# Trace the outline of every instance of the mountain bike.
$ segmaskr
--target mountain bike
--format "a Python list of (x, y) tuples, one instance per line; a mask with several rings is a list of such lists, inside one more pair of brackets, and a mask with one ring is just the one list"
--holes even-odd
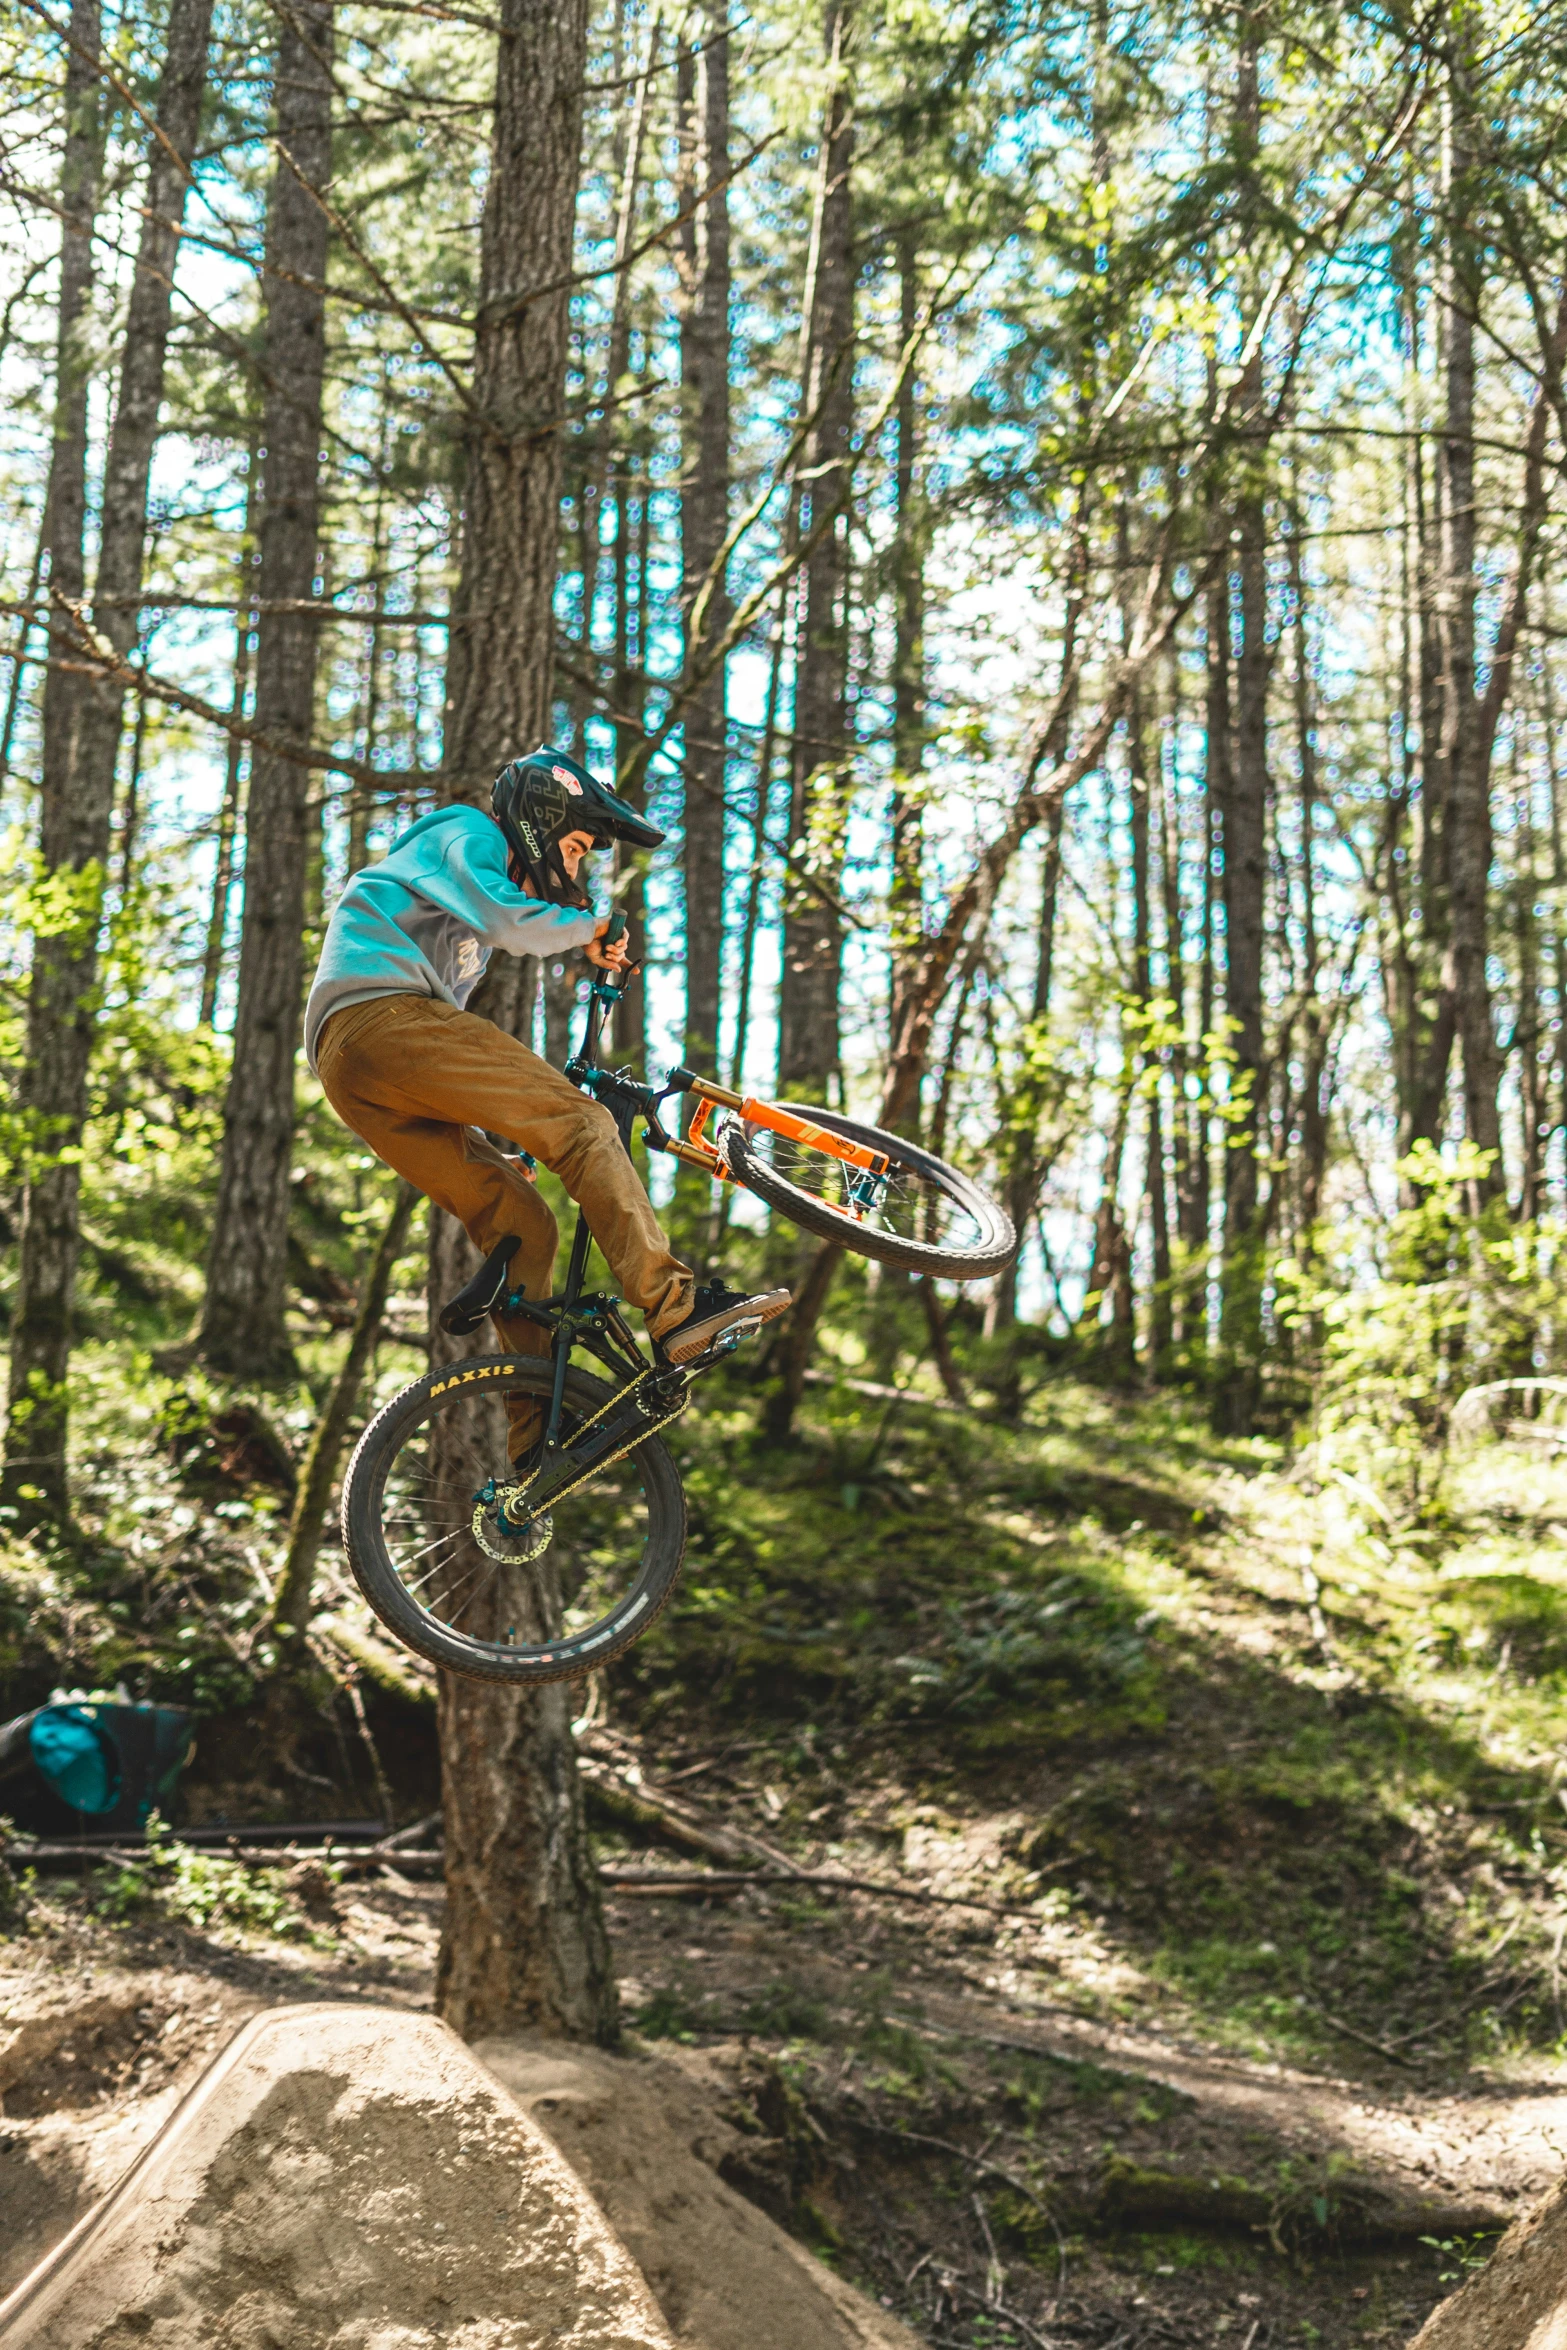
[[(577, 1676), (618, 1656), (652, 1626), (671, 1595), (686, 1547), (686, 1505), (679, 1472), (662, 1435), (686, 1409), (695, 1380), (759, 1327), (755, 1321), (731, 1327), (706, 1353), (677, 1367), (645, 1354), (614, 1296), (583, 1288), (592, 1236), (579, 1212), (562, 1291), (541, 1302), (507, 1286), (515, 1239), (504, 1239), (437, 1319), (450, 1336), (474, 1333), (492, 1312), (530, 1320), (548, 1335), (548, 1353), (460, 1357), (419, 1377), (373, 1417), (356, 1448), (342, 1494), (342, 1531), (349, 1563), (366, 1601), (394, 1637), (439, 1666), (479, 1680), (529, 1685)], [(969, 1177), (905, 1139), (815, 1106), (776, 1103), (722, 1087), (681, 1066), (656, 1087), (596, 1064), (603, 1024), (630, 984), (636, 969), (591, 978), (583, 1039), (564, 1074), (609, 1109), (627, 1151), (639, 1121), (649, 1146), (750, 1193), (804, 1231), (892, 1267), (964, 1281), (992, 1276), (1009, 1262), (1017, 1244), (1009, 1218)], [(677, 1094), (695, 1103), (685, 1135), (668, 1132), (658, 1113)], [(542, 1417), (542, 1431), (512, 1460), (507, 1438)], [(582, 1366), (592, 1356), (608, 1380)]]

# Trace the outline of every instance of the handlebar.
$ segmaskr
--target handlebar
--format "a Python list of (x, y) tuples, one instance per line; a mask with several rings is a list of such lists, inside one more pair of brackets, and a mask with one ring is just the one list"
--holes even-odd
[[(634, 1118), (644, 1120), (648, 1145), (712, 1173), (717, 1163), (711, 1148), (695, 1149), (665, 1130), (658, 1117), (659, 1106), (673, 1095), (695, 1089), (703, 1099), (739, 1108), (742, 1097), (713, 1086), (684, 1068), (670, 1069), (662, 1087), (636, 1082), (626, 1073), (605, 1072), (594, 1067), (604, 1018), (619, 1004), (641, 963), (631, 961), (622, 969), (617, 986), (610, 975), (594, 967), (590, 981), (582, 1043), (577, 1053), (567, 1060), (564, 1073), (573, 1084), (589, 1086), (601, 1103), (611, 1108), (628, 1152)], [(614, 910), (602, 938), (607, 946), (624, 939), (629, 926), (623, 909)]]
[[(592, 972), (583, 1039), (574, 1061), (578, 1065), (591, 1065), (595, 1059), (604, 1018), (621, 1000), (632, 978), (640, 967), (636, 962), (624, 967), (617, 986), (611, 975), (594, 968)], [(629, 924), (624, 908), (616, 907), (611, 914), (601, 943), (606, 946), (617, 944), (627, 936)]]

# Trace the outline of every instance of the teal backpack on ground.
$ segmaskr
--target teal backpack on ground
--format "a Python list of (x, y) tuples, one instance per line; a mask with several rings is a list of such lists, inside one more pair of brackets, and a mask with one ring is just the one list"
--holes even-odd
[(189, 1712), (175, 1707), (85, 1700), (55, 1702), (0, 1728), (0, 1776), (31, 1763), (55, 1797), (74, 1812), (91, 1818), (95, 1826), (139, 1831), (155, 1808), (167, 1818), (177, 1793), (180, 1775), (193, 1750)]
[(122, 1776), (117, 1756), (108, 1739), (99, 1730), (91, 1709), (80, 1705), (56, 1705), (40, 1710), (30, 1725), (28, 1743), (33, 1761), (58, 1796), (73, 1809), (92, 1814), (107, 1814), (114, 1809), (119, 1799)]

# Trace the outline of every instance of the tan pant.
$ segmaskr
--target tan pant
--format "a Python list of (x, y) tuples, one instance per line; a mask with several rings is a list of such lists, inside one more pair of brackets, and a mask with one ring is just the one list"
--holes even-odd
[[(693, 1273), (673, 1255), (609, 1112), (495, 1024), (434, 999), (402, 992), (348, 1007), (329, 1017), (317, 1048), (319, 1080), (336, 1114), (384, 1161), (463, 1225), (471, 1241), (486, 1254), (510, 1233), (520, 1241), (510, 1263), (511, 1285), (540, 1300), (552, 1294), (556, 1220), (535, 1186), (474, 1127), (510, 1137), (553, 1172), (586, 1213), (591, 1231), (627, 1301), (642, 1311), (655, 1338), (685, 1318), (691, 1309)], [(549, 1334), (527, 1318), (494, 1317), (505, 1347), (517, 1353), (545, 1354)], [(514, 1425), (513, 1452), (530, 1432)]]

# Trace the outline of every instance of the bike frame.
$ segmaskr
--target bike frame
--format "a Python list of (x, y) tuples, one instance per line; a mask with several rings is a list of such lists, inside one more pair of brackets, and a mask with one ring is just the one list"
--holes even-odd
[[(565, 1065), (566, 1078), (609, 1110), (628, 1157), (636, 1120), (643, 1120), (648, 1145), (725, 1182), (735, 1181), (706, 1134), (714, 1107), (734, 1109), (745, 1120), (804, 1143), (859, 1170), (859, 1182), (878, 1183), (890, 1164), (885, 1156), (835, 1134), (790, 1110), (719, 1086), (682, 1067), (672, 1068), (659, 1088), (596, 1064), (604, 1024), (641, 966), (632, 963), (617, 986), (600, 974), (591, 979), (582, 1042)], [(635, 1382), (651, 1374), (617, 1299), (606, 1292), (583, 1290), (592, 1239), (585, 1213), (579, 1208), (563, 1289), (545, 1301), (528, 1300), (520, 1291), (510, 1291), (495, 1310), (531, 1320), (550, 1330), (553, 1379), (544, 1435), (544, 1460), (557, 1452), (566, 1376), (572, 1351), (579, 1343), (621, 1377)], [(657, 1114), (664, 1101), (683, 1093), (694, 1096), (698, 1105), (684, 1140), (668, 1132)], [(658, 1376), (672, 1405), (706, 1357), (693, 1366), (671, 1366)]]

